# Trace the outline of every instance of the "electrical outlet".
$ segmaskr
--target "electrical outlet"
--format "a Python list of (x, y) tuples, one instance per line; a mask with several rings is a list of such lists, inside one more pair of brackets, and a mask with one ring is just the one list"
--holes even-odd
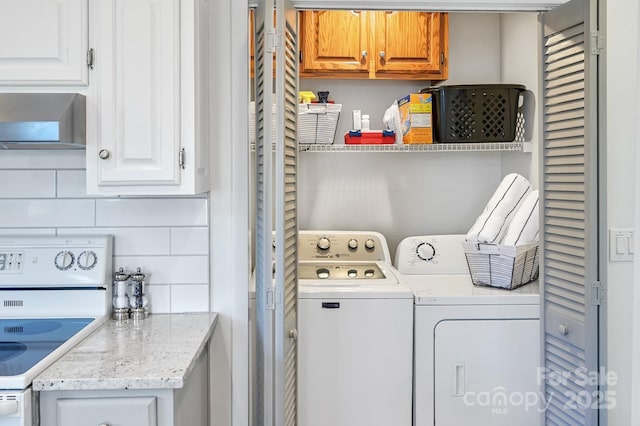
[(633, 261), (634, 253), (635, 237), (633, 229), (609, 229), (609, 259), (613, 262), (620, 262)]

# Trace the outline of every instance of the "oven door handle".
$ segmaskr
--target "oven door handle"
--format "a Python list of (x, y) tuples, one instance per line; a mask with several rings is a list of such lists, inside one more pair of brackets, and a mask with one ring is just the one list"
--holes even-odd
[(18, 411), (19, 406), (18, 401), (12, 400), (14, 401), (0, 401), (0, 417), (9, 416), (17, 413)]

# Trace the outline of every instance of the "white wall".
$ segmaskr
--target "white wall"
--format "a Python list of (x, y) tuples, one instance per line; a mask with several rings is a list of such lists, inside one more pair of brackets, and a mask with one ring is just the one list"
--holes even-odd
[[(607, 228), (634, 228), (634, 218), (635, 170), (638, 166), (636, 159), (638, 110), (637, 106), (638, 82), (638, 2), (608, 0), (606, 18), (606, 127), (607, 131), (606, 152), (607, 181), (606, 186), (607, 208)], [(617, 407), (609, 412), (609, 426), (637, 425), (639, 420), (631, 421), (632, 405), (637, 405), (638, 394), (632, 395), (636, 402), (632, 404), (631, 381), (633, 363), (637, 368), (640, 353), (632, 353), (632, 338), (634, 331), (632, 327), (632, 296), (636, 279), (633, 275), (632, 263), (609, 262), (607, 281), (608, 312), (607, 353), (609, 370), (617, 373), (619, 380), (615, 387)], [(635, 392), (640, 392), (640, 383), (635, 383)]]
[(150, 301), (150, 312), (157, 313), (209, 311), (209, 251), (208, 200), (202, 197), (162, 198), (108, 198), (87, 196), (85, 189), (85, 151), (1, 151), (0, 159), (0, 235), (29, 233), (53, 235), (82, 234), (114, 234), (114, 270), (122, 267), (127, 271), (134, 272), (138, 266), (147, 276), (146, 291)]
[[(421, 234), (463, 233), (471, 226), (504, 175), (514, 171), (535, 179), (537, 172), (528, 153), (503, 154), (496, 152), (472, 153), (303, 153), (299, 154), (299, 221), (301, 229), (345, 229), (378, 231), (386, 235), (392, 254), (403, 237)], [(537, 86), (535, 51), (537, 31), (535, 14), (516, 14), (511, 26), (526, 25), (519, 31), (528, 33), (527, 46), (511, 67), (503, 67), (502, 28), (501, 15), (493, 13), (450, 13), (450, 76), (445, 85), (507, 83), (524, 84), (528, 87)], [(343, 143), (343, 135), (351, 126), (351, 110), (358, 109), (370, 114), (372, 129), (381, 129), (384, 112), (393, 101), (415, 90), (428, 86), (430, 82), (366, 80), (301, 79), (300, 90), (330, 90), (330, 98), (343, 105), (335, 143)], [(518, 48), (507, 49), (510, 54)], [(526, 69), (524, 77), (519, 72)]]

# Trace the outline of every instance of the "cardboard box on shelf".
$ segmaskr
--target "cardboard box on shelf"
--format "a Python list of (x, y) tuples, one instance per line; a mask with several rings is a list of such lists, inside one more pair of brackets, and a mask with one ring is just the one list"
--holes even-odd
[(432, 95), (428, 93), (418, 93), (414, 94), (410, 94), (398, 100), (398, 105), (402, 128), (403, 138), (403, 143), (408, 144), (429, 144), (433, 143), (432, 113), (433, 110)]

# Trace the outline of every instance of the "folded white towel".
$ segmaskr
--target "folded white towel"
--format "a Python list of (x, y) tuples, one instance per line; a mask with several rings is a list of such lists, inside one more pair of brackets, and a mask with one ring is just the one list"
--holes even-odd
[(475, 241), (485, 243), (499, 243), (504, 235), (509, 224), (518, 208), (531, 189), (531, 184), (527, 179), (515, 172), (504, 177), (502, 181), (490, 199), (485, 208), (474, 224), (468, 232), (466, 238), (467, 241)]
[(539, 229), (539, 191), (536, 190), (529, 193), (523, 201), (521, 205), (518, 209), (508, 227), (505, 235), (501, 243), (505, 245), (516, 245), (529, 243), (533, 241), (537, 238)]

